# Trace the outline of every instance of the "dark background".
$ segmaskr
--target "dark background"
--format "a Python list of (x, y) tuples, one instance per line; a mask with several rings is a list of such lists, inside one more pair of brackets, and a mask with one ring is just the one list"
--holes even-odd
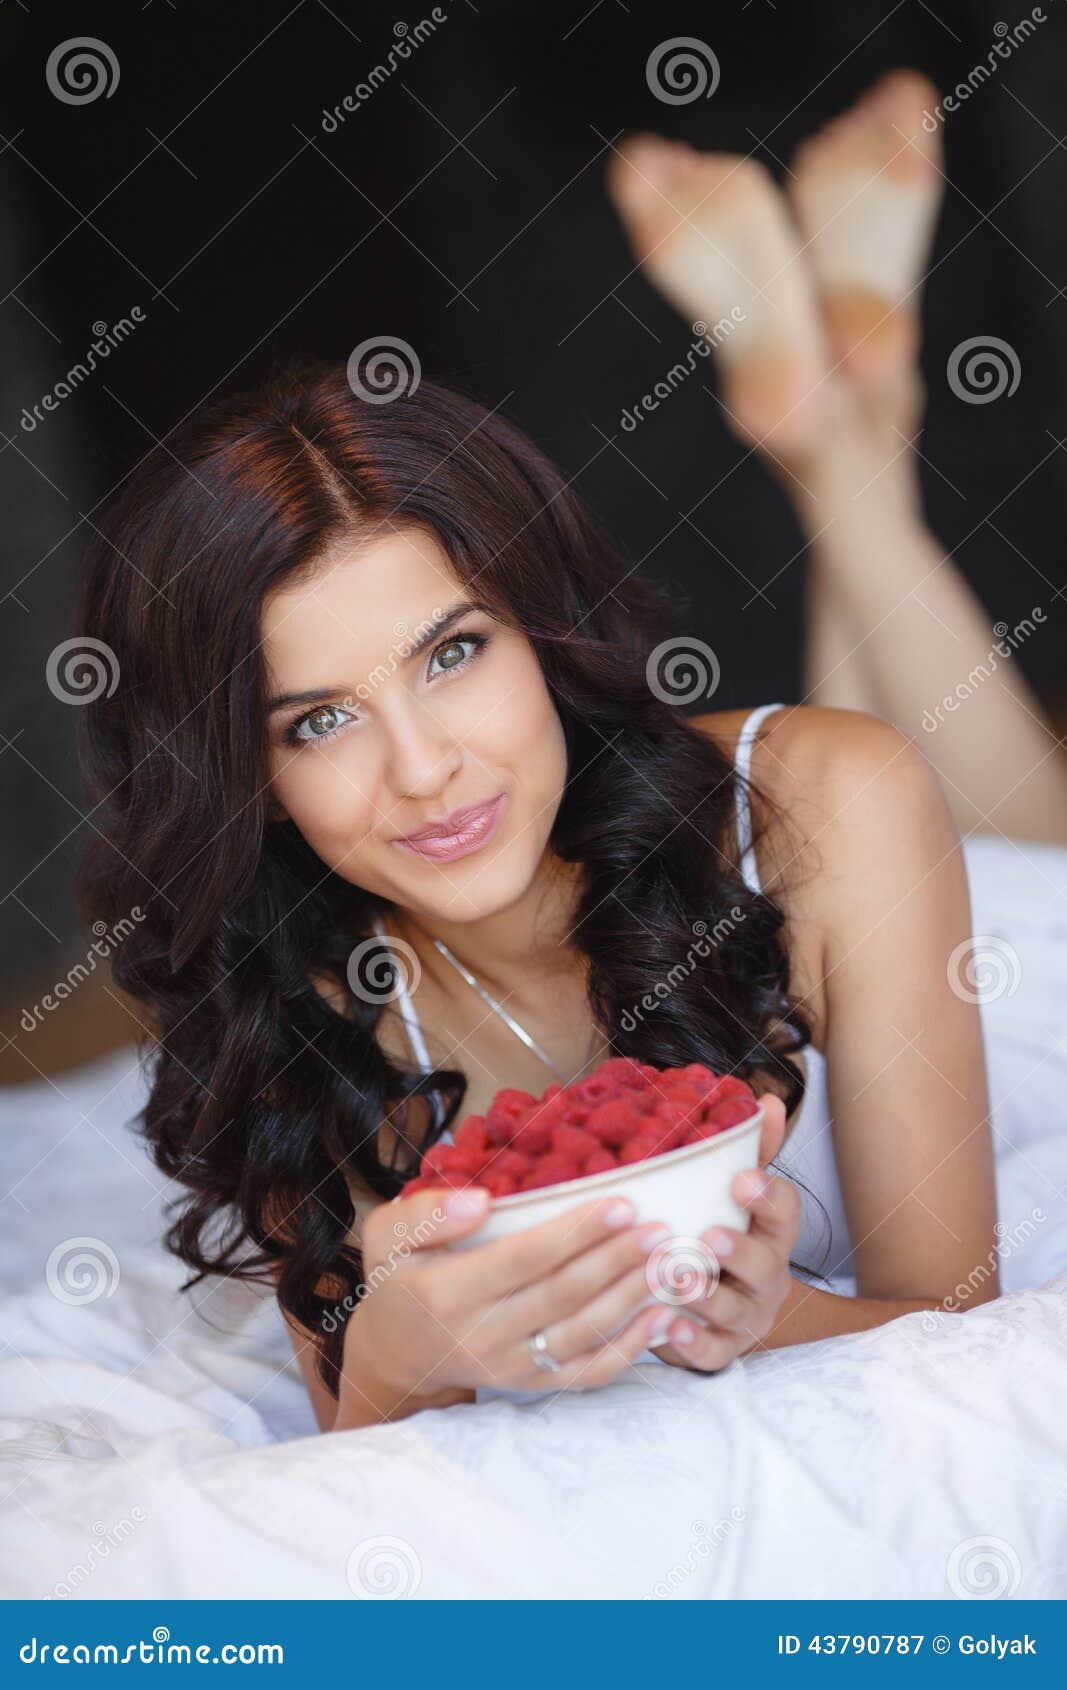
[[(456, 0), (430, 38), (332, 135), (321, 120), (432, 8), (257, 0), (257, 4), (152, 0), (145, 6), (3, 7), (0, 183), (4, 214), (3, 397), (3, 805), (8, 822), (0, 862), (0, 963), (7, 980), (3, 1077), (24, 1080), (136, 1032), (99, 981), (20, 1046), (17, 1013), (86, 948), (70, 892), (75, 861), (87, 834), (72, 756), (75, 708), (53, 699), (43, 679), (49, 652), (74, 632), (74, 591), (86, 536), (122, 475), (205, 399), (249, 385), (293, 354), (340, 359), (369, 335), (400, 335), (417, 350), (424, 373), (501, 407), (558, 460), (629, 561), (672, 586), (682, 629), (711, 643), (723, 663), (719, 707), (799, 698), (804, 561), (790, 509), (757, 462), (726, 431), (713, 404), (706, 365), (632, 434), (618, 420), (685, 352), (692, 334), (637, 274), (602, 187), (609, 145), (629, 129), (651, 128), (707, 147), (754, 154), (780, 176), (796, 143), (888, 67), (914, 64), (951, 89), (1029, 9), (934, 0), (812, 5), (752, 0), (714, 7)], [(947, 123), (947, 191), (924, 301), (924, 358), (930, 398), (923, 471), (929, 519), (997, 618), (1011, 623), (1040, 603), (1051, 622), (1017, 657), (1052, 710), (1063, 699), (1065, 363), (1067, 359), (1067, 151), (1063, 143), (1066, 21), (1060, 0), (1044, 0), (1047, 19)], [(1007, 339), (1022, 363), (1019, 391), (987, 406), (961, 402), (944, 379), (952, 347), (978, 333)], [(650, 94), (644, 69), (651, 50), (673, 36), (698, 36), (716, 52), (722, 76), (714, 97), (671, 107)], [(112, 96), (79, 107), (56, 100), (44, 80), (49, 52), (74, 35), (106, 40), (121, 66)], [(90, 347), (94, 322), (113, 323), (137, 304), (146, 320), (94, 376), (31, 434), (18, 421)]]

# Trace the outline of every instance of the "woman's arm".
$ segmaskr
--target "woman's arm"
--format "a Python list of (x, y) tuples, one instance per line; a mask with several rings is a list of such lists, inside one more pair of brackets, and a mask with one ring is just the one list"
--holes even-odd
[(797, 984), (826, 1053), (833, 1145), (852, 1242), (858, 1298), (847, 1300), (797, 1283), (765, 1346), (867, 1327), (946, 1299), (982, 1265), (984, 1276), (970, 1303), (998, 1295), (992, 1143), (979, 1012), (964, 978), (971, 931), (969, 894), (957, 833), (934, 771), (905, 735), (875, 719), (844, 711), (798, 710), (773, 718), (755, 753), (755, 774), (793, 822), (791, 856), (787, 830), (771, 827), (759, 859), (765, 885), (787, 908), (787, 941), (805, 958)]

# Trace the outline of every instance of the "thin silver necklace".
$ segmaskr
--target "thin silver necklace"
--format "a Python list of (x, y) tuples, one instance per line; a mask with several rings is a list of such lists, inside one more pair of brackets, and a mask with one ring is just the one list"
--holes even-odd
[[(533, 1037), (492, 995), (454, 955), (444, 942), (439, 939), (434, 939), (435, 948), (460, 974), (491, 1009), (541, 1062), (551, 1070), (561, 1085), (569, 1083), (567, 1078)], [(598, 1041), (598, 1030), (594, 1023), (591, 1041), (580, 1073), (586, 1068)]]

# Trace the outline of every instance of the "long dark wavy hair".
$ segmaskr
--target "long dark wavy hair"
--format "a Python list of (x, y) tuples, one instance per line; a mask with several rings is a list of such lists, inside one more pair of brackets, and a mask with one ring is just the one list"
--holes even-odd
[[(730, 758), (648, 679), (648, 657), (672, 627), (665, 599), (615, 555), (556, 469), (513, 425), (474, 401), (427, 382), (382, 404), (356, 398), (341, 367), (301, 367), (193, 418), (133, 473), (89, 549), (80, 628), (113, 649), (121, 684), (82, 709), (82, 754), (97, 835), (82, 868), (85, 913), (111, 926), (137, 904), (143, 915), (113, 956), (117, 982), (150, 1012), (149, 1097), (140, 1126), (159, 1168), (182, 1187), (165, 1243), (193, 1271), (186, 1288), (215, 1273), (273, 1282), (283, 1311), (317, 1338), (319, 1376), (336, 1397), (345, 1320), (364, 1290), (361, 1253), (346, 1239), (356, 1220), (346, 1170), (384, 1199), (396, 1195), (410, 1167), (394, 1153), (382, 1156), (380, 1123), (403, 1151), (421, 1093), (444, 1100), (441, 1125), (423, 1131), (423, 1146), (457, 1117), (467, 1082), (459, 1069), (421, 1074), (386, 1057), (374, 1034), (382, 1007), (353, 992), (345, 966), (357, 941), (371, 934), (379, 900), (327, 869), (290, 822), (271, 820), (261, 615), (265, 595), (299, 572), (311, 573), (338, 537), (419, 524), (442, 544), (469, 599), (531, 640), (564, 730), (569, 772), (549, 848), (584, 871), (572, 942), (588, 961), (591, 1005), (615, 1052), (667, 1067), (697, 1061), (758, 1080), (796, 1107), (804, 1082), (793, 1056), (811, 1041), (809, 1023), (791, 996), (779, 906), (746, 886), (729, 863), (737, 778)], [(702, 924), (721, 936), (696, 968), (680, 970)], [(312, 979), (337, 989), (333, 1003)]]

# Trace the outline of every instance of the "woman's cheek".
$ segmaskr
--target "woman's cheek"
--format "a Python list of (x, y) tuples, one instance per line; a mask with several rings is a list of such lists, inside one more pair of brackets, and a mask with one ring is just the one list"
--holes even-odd
[(361, 779), (357, 760), (348, 753), (340, 739), (332, 756), (325, 755), (325, 748), (309, 747), (299, 753), (282, 777), (279, 787), (279, 795), (291, 819), (312, 848), (333, 864), (345, 853), (355, 855), (364, 836), (372, 829), (373, 809), (365, 796), (365, 782)]

